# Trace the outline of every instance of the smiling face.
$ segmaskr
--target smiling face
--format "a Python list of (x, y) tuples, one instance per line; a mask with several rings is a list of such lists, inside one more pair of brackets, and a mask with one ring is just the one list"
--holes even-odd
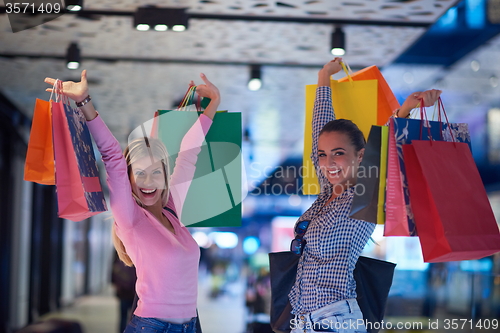
[(348, 135), (342, 132), (333, 131), (331, 132), (324, 132), (319, 136), (318, 143), (318, 151), (319, 165), (321, 170), (330, 183), (334, 186), (334, 193), (340, 194), (348, 188), (356, 184), (358, 168), (363, 156), (364, 149), (357, 151), (355, 147), (352, 143)]
[(162, 162), (163, 161), (153, 160), (149, 157), (145, 157), (132, 163), (130, 169), (129, 174), (132, 190), (132, 191), (142, 203), (145, 206), (152, 206), (160, 202), (161, 204), (162, 193), (166, 188), (166, 179), (164, 166)]

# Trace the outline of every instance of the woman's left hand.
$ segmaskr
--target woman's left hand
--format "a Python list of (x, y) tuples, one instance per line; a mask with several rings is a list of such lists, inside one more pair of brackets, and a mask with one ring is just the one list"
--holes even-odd
[(220, 94), (218, 89), (214, 84), (210, 82), (206, 76), (202, 73), (200, 75), (201, 78), (204, 82), (204, 84), (198, 85), (196, 88), (196, 92), (199, 96), (207, 98), (209, 98), (212, 100), (216, 100), (220, 99)]
[(205, 109), (204, 114), (211, 119), (213, 119), (217, 109), (220, 103), (220, 94), (218, 88), (214, 84), (209, 81), (203, 73), (201, 73), (200, 76), (204, 83), (196, 87), (196, 92), (199, 96), (210, 99), (210, 103), (208, 105)]
[(432, 89), (422, 92), (415, 92), (409, 95), (401, 107), (399, 111), (397, 116), (403, 118), (407, 116), (411, 111), (413, 109), (417, 107), (422, 100), (423, 100), (424, 107), (428, 107), (434, 105), (439, 98), (442, 91), (436, 89)]

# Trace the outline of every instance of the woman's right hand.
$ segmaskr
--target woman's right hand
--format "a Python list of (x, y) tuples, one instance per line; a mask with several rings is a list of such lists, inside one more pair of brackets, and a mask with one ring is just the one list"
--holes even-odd
[(337, 57), (325, 64), (318, 74), (318, 86), (330, 86), (330, 82), (331, 76), (341, 71), (342, 67), (340, 63), (342, 62), (342, 58), (338, 57)]
[(343, 58), (337, 57), (332, 60), (324, 65), (322, 70), (326, 72), (329, 76), (333, 75), (341, 71), (342, 69), (341, 63)]
[[(57, 86), (55, 92), (53, 88), (47, 88), (46, 91), (51, 92), (62, 94), (75, 101), (76, 102), (80, 102), (86, 98), (89, 94), (87, 79), (87, 71), (83, 70), (81, 74), (81, 82), (65, 81), (61, 83), (62, 87), (61, 91), (57, 91)], [(55, 85), (56, 79), (46, 77), (44, 81), (45, 82), (53, 86)]]

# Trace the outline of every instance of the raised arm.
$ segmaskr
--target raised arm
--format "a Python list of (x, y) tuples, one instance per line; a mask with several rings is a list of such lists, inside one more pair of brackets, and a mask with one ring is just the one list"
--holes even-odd
[(440, 90), (433, 89), (422, 92), (415, 92), (409, 95), (399, 110), (396, 110), (394, 116), (402, 118), (406, 118), (410, 114), (411, 110), (417, 107), (421, 100), (425, 101), (424, 102), (424, 107), (428, 107), (434, 105), (438, 99), (442, 91)]
[[(106, 169), (107, 177), (107, 181), (110, 193), (110, 203), (111, 209), (116, 221), (120, 227), (128, 228), (133, 226), (134, 214), (140, 214), (139, 206), (133, 200), (126, 162), (118, 142), (98, 115), (91, 101), (88, 101), (89, 91), (86, 76), (88, 75), (84, 69), (81, 75), (81, 82), (66, 81), (62, 83), (61, 91), (56, 91), (57, 93), (62, 94), (72, 99), (77, 103), (87, 100), (84, 105), (79, 107), (86, 118), (89, 129), (101, 154)], [(45, 82), (54, 86), (56, 80), (51, 78), (46, 78)], [(49, 88), (47, 91), (54, 90)]]
[(318, 142), (319, 134), (324, 125), (330, 121), (335, 119), (335, 116), (332, 104), (330, 81), (332, 75), (338, 72), (342, 69), (340, 62), (343, 60), (340, 58), (336, 58), (328, 63), (318, 72), (318, 86), (316, 91), (316, 95), (313, 112), (312, 131), (312, 144), (311, 159), (315, 167), (317, 176), (321, 187), (329, 182), (319, 168), (318, 153)]
[(218, 89), (214, 84), (210, 82), (204, 74), (199, 74), (205, 84), (198, 85), (195, 92), (202, 97), (209, 98), (211, 100), (204, 112), (185, 135), (181, 143), (180, 150), (175, 163), (175, 167), (172, 174), (171, 181), (171, 193), (177, 214), (182, 222), (182, 211), (185, 199), (195, 173), (198, 155), (205, 140), (205, 136), (209, 130), (218, 107), (220, 103), (220, 94)]
[[(83, 70), (81, 74), (81, 82), (66, 81), (62, 82), (62, 86), (61, 91), (55, 91), (51, 88), (46, 89), (46, 91), (62, 94), (66, 96), (71, 99), (77, 103), (84, 102), (89, 95), (89, 92), (87, 80), (87, 71)], [(93, 120), (97, 115), (97, 113), (91, 101), (89, 101), (82, 106), (78, 106), (83, 113), (87, 121)], [(46, 78), (45, 82), (53, 86), (55, 85), (56, 80), (52, 78)]]
[(204, 83), (196, 87), (196, 93), (202, 97), (209, 98), (211, 100), (209, 104), (204, 111), (204, 115), (213, 120), (215, 114), (220, 103), (220, 94), (218, 88), (213, 84), (206, 78), (205, 74), (201, 73), (200, 76)]

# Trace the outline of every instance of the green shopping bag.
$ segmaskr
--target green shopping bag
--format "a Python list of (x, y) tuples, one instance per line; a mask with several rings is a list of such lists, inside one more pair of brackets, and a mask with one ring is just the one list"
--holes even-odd
[[(241, 119), (241, 113), (237, 112), (218, 111), (214, 117), (213, 122), (199, 153), (195, 174), (187, 195), (182, 211), (182, 221), (184, 225), (192, 227), (226, 227), (241, 226), (242, 177), (242, 168), (241, 145), (242, 140)], [(175, 164), (175, 160), (179, 151), (181, 142), (184, 136), (202, 112), (190, 111), (158, 110), (156, 122), (158, 138), (164, 143), (171, 158), (171, 172)]]

